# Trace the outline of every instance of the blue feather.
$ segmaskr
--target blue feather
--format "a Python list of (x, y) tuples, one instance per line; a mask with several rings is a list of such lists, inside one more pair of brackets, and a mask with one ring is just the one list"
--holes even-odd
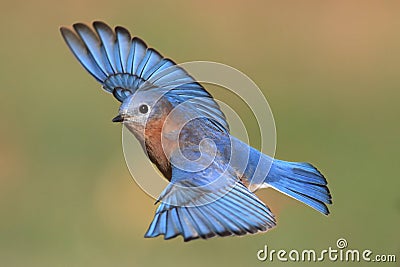
[(163, 58), (158, 52), (151, 48), (150, 47), (147, 51), (147, 54), (149, 54), (148, 60), (145, 56), (146, 60), (146, 62), (145, 63), (143, 59), (143, 67), (142, 67), (140, 75), (137, 76), (144, 78), (143, 79), (147, 81), (151, 74), (151, 72), (149, 73), (153, 67), (160, 63), (163, 59)]
[(61, 28), (61, 32), (67, 44), (73, 53), (86, 70), (99, 81), (102, 82), (107, 76), (101, 68), (100, 68), (92, 54), (88, 52), (87, 48), (86, 48), (81, 39), (80, 39), (70, 30), (66, 28)]
[[(163, 234), (165, 239), (169, 239), (181, 234), (185, 241), (200, 238), (206, 239), (216, 236), (239, 235), (252, 234), (261, 231), (266, 231), (275, 226), (275, 222), (274, 217), (268, 208), (252, 193), (242, 184), (236, 183), (233, 189), (216, 200), (209, 194), (202, 195), (208, 200), (213, 201), (204, 205), (182, 206), (177, 206), (162, 202), (156, 212), (156, 215), (147, 232), (145, 237), (155, 237)], [(185, 201), (193, 201), (190, 194)]]
[(142, 61), (146, 53), (147, 47), (147, 46), (140, 38), (134, 37), (132, 40), (132, 44), (130, 53), (128, 59), (128, 73), (136, 74), (139, 65)]
[[(166, 69), (170, 68), (170, 67), (174, 66), (174, 64), (171, 60), (167, 59), (164, 58), (164, 59), (147, 71), (143, 77), (144, 80), (148, 80), (152, 77), (154, 77), (157, 75), (162, 75), (166, 73)], [(165, 71), (164, 72), (164, 73), (161, 72)]]
[(93, 57), (95, 61), (99, 67), (104, 73), (107, 76), (111, 74), (113, 74), (112, 73), (110, 69), (105, 66), (107, 66), (105, 60), (104, 60), (100, 42), (96, 34), (86, 25), (81, 23), (78, 23), (73, 25), (73, 27), (78, 35), (86, 46), (89, 52)]
[(329, 211), (326, 205), (332, 203), (330, 194), (326, 180), (322, 174), (314, 167), (308, 163), (300, 163), (283, 161), (275, 159), (265, 180), (265, 183), (286, 194), (300, 201), (322, 213), (328, 215)]
[(105, 23), (97, 21), (93, 23), (93, 27), (94, 27), (100, 39), (104, 53), (103, 55), (108, 61), (111, 67), (111, 73), (118, 73), (114, 50), (115, 40), (115, 35), (112, 29), (106, 24)]
[(129, 73), (128, 70), (127, 66), (128, 58), (131, 47), (131, 36), (130, 34), (125, 28), (117, 26), (115, 29), (116, 35), (116, 41), (118, 45), (115, 47), (118, 47), (118, 55), (115, 56), (119, 59), (118, 65), (117, 66), (121, 65), (121, 69), (120, 72), (125, 73)]
[(167, 239), (173, 238), (177, 236), (182, 230), (182, 228), (180, 224), (179, 216), (176, 210), (177, 209), (172, 209), (170, 213), (168, 213), (166, 224), (168, 226), (166, 230), (165, 237)]

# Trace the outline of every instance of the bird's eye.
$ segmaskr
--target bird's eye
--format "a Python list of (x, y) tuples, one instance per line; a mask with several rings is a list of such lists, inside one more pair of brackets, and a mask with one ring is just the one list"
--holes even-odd
[(141, 104), (143, 105), (140, 105), (139, 109), (140, 113), (145, 114), (148, 112), (149, 108), (149, 106), (145, 104)]

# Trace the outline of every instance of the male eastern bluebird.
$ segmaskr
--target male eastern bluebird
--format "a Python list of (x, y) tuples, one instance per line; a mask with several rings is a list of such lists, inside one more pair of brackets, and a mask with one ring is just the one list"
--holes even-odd
[(252, 192), (260, 188), (271, 187), (291, 197), (300, 201), (326, 215), (330, 214), (326, 204), (332, 203), (326, 180), (322, 174), (309, 163), (290, 162), (274, 159), (249, 146), (243, 142), (230, 135), (228, 124), (223, 113), (211, 95), (182, 68), (169, 59), (163, 57), (137, 37), (132, 38), (129, 32), (123, 27), (117, 27), (113, 30), (103, 22), (93, 22), (93, 30), (85, 24), (79, 23), (73, 25), (73, 30), (61, 26), (61, 33), (72, 52), (89, 73), (102, 84), (103, 88), (121, 102), (119, 113), (112, 121), (123, 123), (141, 144), (147, 156), (158, 168), (169, 183), (158, 198), (159, 206), (145, 237), (155, 237), (162, 234), (166, 240), (182, 234), (185, 241), (200, 238), (206, 239), (216, 236), (243, 235), (250, 233), (264, 232), (275, 226), (275, 218), (267, 206)]

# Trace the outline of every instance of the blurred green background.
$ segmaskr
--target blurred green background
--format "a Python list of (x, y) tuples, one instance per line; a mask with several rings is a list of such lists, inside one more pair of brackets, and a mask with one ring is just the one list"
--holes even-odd
[[(381, 266), (396, 266), (400, 260), (400, 196), (399, 192), (400, 110), (400, 2), (396, 1), (173, 1), (165, 2), (143, 1), (25, 1), (2, 1), (0, 13), (1, 55), (0, 67), (1, 83), (0, 109), (2, 122), (0, 133), (0, 266), (266, 266), (284, 265), (279, 262), (259, 262), (255, 254), (267, 244), (272, 249), (324, 249), (334, 245), (339, 237), (346, 238), (350, 248), (369, 249), (378, 254), (397, 254), (398, 262)], [(67, 48), (59, 33), (59, 26), (102, 19), (112, 25), (123, 25), (164, 54), (179, 62), (198, 60), (216, 61), (230, 65), (249, 75), (262, 89), (270, 104), (275, 117), (277, 129), (277, 157), (288, 160), (312, 162), (327, 176), (334, 201), (330, 216), (326, 217), (297, 202), (270, 190), (257, 193), (277, 215), (278, 227), (266, 234), (236, 238), (224, 238), (184, 243), (180, 238), (170, 241), (142, 238), (155, 211), (154, 201), (138, 188), (125, 166), (121, 143), (121, 127), (110, 122), (118, 108), (118, 102), (100, 90), (100, 85), (84, 71)], [(333, 266), (347, 266), (342, 262), (324, 262)]]

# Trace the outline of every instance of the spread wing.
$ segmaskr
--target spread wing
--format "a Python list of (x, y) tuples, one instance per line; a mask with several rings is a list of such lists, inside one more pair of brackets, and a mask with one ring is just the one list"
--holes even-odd
[(103, 22), (93, 22), (93, 29), (85, 24), (77, 23), (73, 25), (73, 30), (64, 27), (60, 29), (62, 36), (72, 52), (85, 69), (100, 83), (107, 92), (112, 93), (121, 103), (128, 96), (132, 94), (137, 90), (164, 90), (178, 103), (189, 101), (198, 112), (200, 116), (211, 118), (224, 131), (229, 131), (229, 126), (222, 111), (209, 93), (191, 76), (182, 68), (175, 64), (172, 60), (165, 58), (155, 50), (147, 46), (144, 41), (137, 37), (132, 38), (128, 30), (119, 26), (113, 29)]
[[(216, 236), (243, 235), (267, 230), (275, 226), (275, 219), (270, 210), (251, 192), (239, 181), (227, 172), (222, 165), (216, 159), (208, 166), (196, 166), (196, 162), (187, 163), (192, 165), (182, 169), (173, 166), (172, 175), (172, 180), (159, 197), (160, 204), (157, 209), (155, 216), (147, 232), (144, 237), (155, 237), (163, 234), (166, 240), (182, 234), (185, 241), (200, 238), (206, 239)], [(200, 152), (192, 150), (195, 155)]]

